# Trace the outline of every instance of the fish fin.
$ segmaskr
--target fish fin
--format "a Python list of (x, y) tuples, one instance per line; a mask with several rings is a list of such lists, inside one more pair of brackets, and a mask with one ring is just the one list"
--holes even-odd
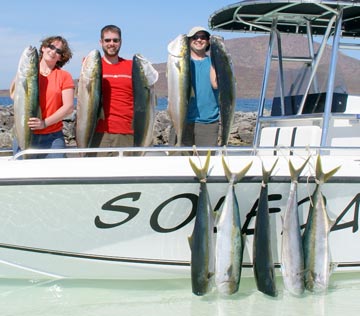
[(338, 266), (338, 263), (336, 262), (331, 262), (330, 264), (329, 271), (330, 269), (330, 274), (332, 274)]
[(15, 80), (14, 80), (11, 85), (9, 91), (9, 93), (12, 100), (14, 98), (15, 90)]
[(246, 235), (247, 237), (246, 233), (241, 233), (241, 238), (243, 247), (242, 248), (242, 255), (244, 253), (246, 240)]
[(326, 173), (323, 172), (321, 160), (320, 155), (318, 155), (316, 165), (316, 179), (322, 183), (324, 183), (328, 181), (341, 167), (342, 166), (339, 166), (333, 169)]
[(248, 171), (252, 165), (253, 161), (252, 161), (249, 163), (241, 170), (237, 173), (232, 173), (226, 163), (224, 156), (222, 156), (222, 162), (225, 174), (226, 177), (229, 182), (233, 182), (233, 184), (235, 184), (241, 180), (245, 175)]
[(270, 170), (266, 170), (264, 164), (262, 163), (263, 182), (266, 184), (268, 183), (271, 175), (278, 161), (278, 158), (277, 158), (272, 166)]
[(232, 175), (232, 174), (227, 164), (226, 163), (224, 156), (222, 156), (222, 161), (223, 167), (225, 174), (226, 177), (229, 182), (231, 181)]
[(292, 181), (296, 181), (302, 172), (308, 162), (310, 158), (310, 155), (301, 166), (297, 169), (296, 169), (290, 159), (289, 162), (289, 166), (291, 178)]
[(99, 111), (98, 116), (98, 120), (100, 119), (104, 120), (105, 118), (104, 110), (101, 104), (99, 107), (98, 113)]
[[(284, 225), (284, 219), (283, 215), (280, 215), (281, 223), (282, 221), (282, 226), (281, 227), (285, 226)], [(281, 230), (281, 236), (283, 234), (283, 230)]]
[(197, 167), (195, 163), (193, 162), (191, 158), (189, 158), (189, 161), (192, 168), (197, 177), (200, 181), (203, 180), (203, 181), (206, 180), (208, 173), (209, 165), (210, 161), (211, 151), (209, 150), (207, 155), (205, 163), (203, 168), (201, 168)]
[(190, 248), (191, 250), (192, 248), (192, 243), (193, 245), (192, 236), (190, 236), (188, 237), (188, 241)]

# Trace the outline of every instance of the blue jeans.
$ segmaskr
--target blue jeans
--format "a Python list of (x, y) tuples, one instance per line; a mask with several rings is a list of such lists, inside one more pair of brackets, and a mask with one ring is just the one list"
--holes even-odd
[[(31, 149), (65, 149), (65, 141), (64, 136), (62, 131), (46, 134), (32, 134)], [(31, 158), (64, 158), (66, 154), (62, 153), (51, 153), (49, 154), (43, 154), (31, 155)], [(14, 136), (13, 145), (13, 153), (15, 154), (21, 150), (16, 139)]]

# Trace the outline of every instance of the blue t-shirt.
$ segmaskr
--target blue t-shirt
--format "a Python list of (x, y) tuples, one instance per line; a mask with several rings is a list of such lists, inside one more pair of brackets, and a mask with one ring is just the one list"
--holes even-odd
[(212, 88), (210, 80), (210, 74), (211, 60), (209, 56), (201, 60), (195, 60), (191, 59), (191, 81), (192, 89), (187, 116), (187, 122), (206, 123), (212, 123), (218, 121), (220, 115), (218, 101), (218, 91)]

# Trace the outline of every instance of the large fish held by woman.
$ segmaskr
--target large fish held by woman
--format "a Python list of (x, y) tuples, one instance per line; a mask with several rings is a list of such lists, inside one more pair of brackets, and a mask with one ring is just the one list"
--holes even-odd
[(210, 50), (212, 62), (215, 69), (218, 87), (218, 97), (220, 108), (221, 130), (221, 138), (220, 145), (223, 146), (227, 145), (232, 125), (234, 120), (236, 101), (236, 81), (231, 57), (226, 48), (222, 37), (214, 35), (212, 35), (210, 39)]
[(183, 34), (178, 36), (168, 44), (167, 76), (168, 86), (168, 112), (172, 122), (177, 138), (176, 145), (181, 146), (183, 137), (191, 89), (190, 72), (190, 50), (187, 36)]
[(316, 166), (316, 187), (311, 198), (311, 203), (303, 236), (304, 257), (305, 284), (306, 289), (315, 292), (323, 292), (327, 290), (330, 276), (331, 264), (330, 252), (328, 236), (334, 223), (329, 217), (327, 213), (324, 196), (321, 191), (323, 184), (329, 180), (338, 170), (341, 167), (339, 166), (326, 173), (323, 172), (320, 156), (318, 156)]
[(97, 50), (92, 50), (85, 58), (83, 62), (79, 79), (78, 86), (76, 113), (76, 140), (78, 148), (89, 148), (93, 136), (101, 108), (101, 96), (102, 74), (102, 65), (100, 52)]
[(216, 224), (215, 262), (215, 283), (219, 293), (229, 295), (236, 293), (239, 287), (242, 267), (244, 244), (245, 246), (244, 237), (241, 233), (241, 227), (240, 212), (238, 202), (235, 191), (235, 186), (245, 175), (252, 165), (252, 161), (248, 164), (238, 173), (232, 173), (225, 161), (224, 157), (222, 157), (222, 161), (225, 174), (229, 184), (223, 205), (219, 215), (217, 215)]
[(14, 126), (15, 136), (21, 150), (24, 150), (29, 148), (31, 144), (31, 140), (32, 132), (28, 125), (28, 121), (30, 117), (35, 117), (39, 116), (39, 90), (38, 86), (39, 68), (39, 58), (37, 48), (30, 46), (25, 48), (20, 58), (14, 84)]
[(159, 76), (157, 72), (149, 61), (139, 54), (135, 54), (133, 58), (132, 77), (132, 81), (134, 97), (134, 117), (133, 121), (134, 137), (134, 146), (139, 147), (146, 147), (151, 145), (153, 140), (153, 132), (155, 120), (155, 115), (156, 97), (154, 89), (154, 85), (157, 81)]
[(265, 170), (264, 165), (262, 166), (263, 178), (257, 210), (255, 224), (253, 246), (253, 262), (255, 279), (258, 290), (270, 296), (277, 296), (275, 269), (273, 261), (271, 246), (271, 231), (269, 215), (268, 198), (268, 184), (270, 176), (277, 162), (277, 159), (269, 171)]

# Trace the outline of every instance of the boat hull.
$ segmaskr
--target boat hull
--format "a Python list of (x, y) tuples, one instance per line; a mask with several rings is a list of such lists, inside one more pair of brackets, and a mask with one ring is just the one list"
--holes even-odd
[[(190, 278), (190, 249), (188, 240), (193, 228), (199, 189), (199, 184), (193, 174), (187, 157), (165, 157), (80, 158), (10, 161), (1, 160), (0, 164), (7, 165), (0, 179), (1, 220), (0, 241), (0, 277), (23, 278), (54, 278), (139, 279)], [(323, 186), (323, 193), (326, 199), (329, 217), (336, 222), (330, 234), (330, 248), (335, 271), (349, 271), (360, 270), (360, 240), (358, 228), (358, 202), (360, 195), (360, 168), (356, 158), (323, 156), (324, 171), (340, 164), (343, 168)], [(252, 249), (255, 218), (262, 178), (261, 173), (261, 161), (269, 165), (274, 161), (274, 157), (239, 156), (228, 156), (230, 166), (240, 168), (253, 159), (253, 165), (248, 174), (235, 188), (241, 213), (242, 231), (246, 235), (243, 276), (252, 276)], [(281, 157), (269, 183), (269, 200), (272, 249), (276, 267), (280, 267), (281, 257), (282, 218), (290, 188), (290, 178), (288, 168), (288, 157)], [(211, 158), (211, 172), (207, 182), (212, 206), (218, 210), (227, 191), (227, 182), (222, 170), (220, 155)], [(310, 197), (315, 187), (314, 178), (310, 175), (300, 176), (298, 189), (300, 223), (304, 229), (310, 204)], [(18, 175), (9, 178), (9, 174)]]

